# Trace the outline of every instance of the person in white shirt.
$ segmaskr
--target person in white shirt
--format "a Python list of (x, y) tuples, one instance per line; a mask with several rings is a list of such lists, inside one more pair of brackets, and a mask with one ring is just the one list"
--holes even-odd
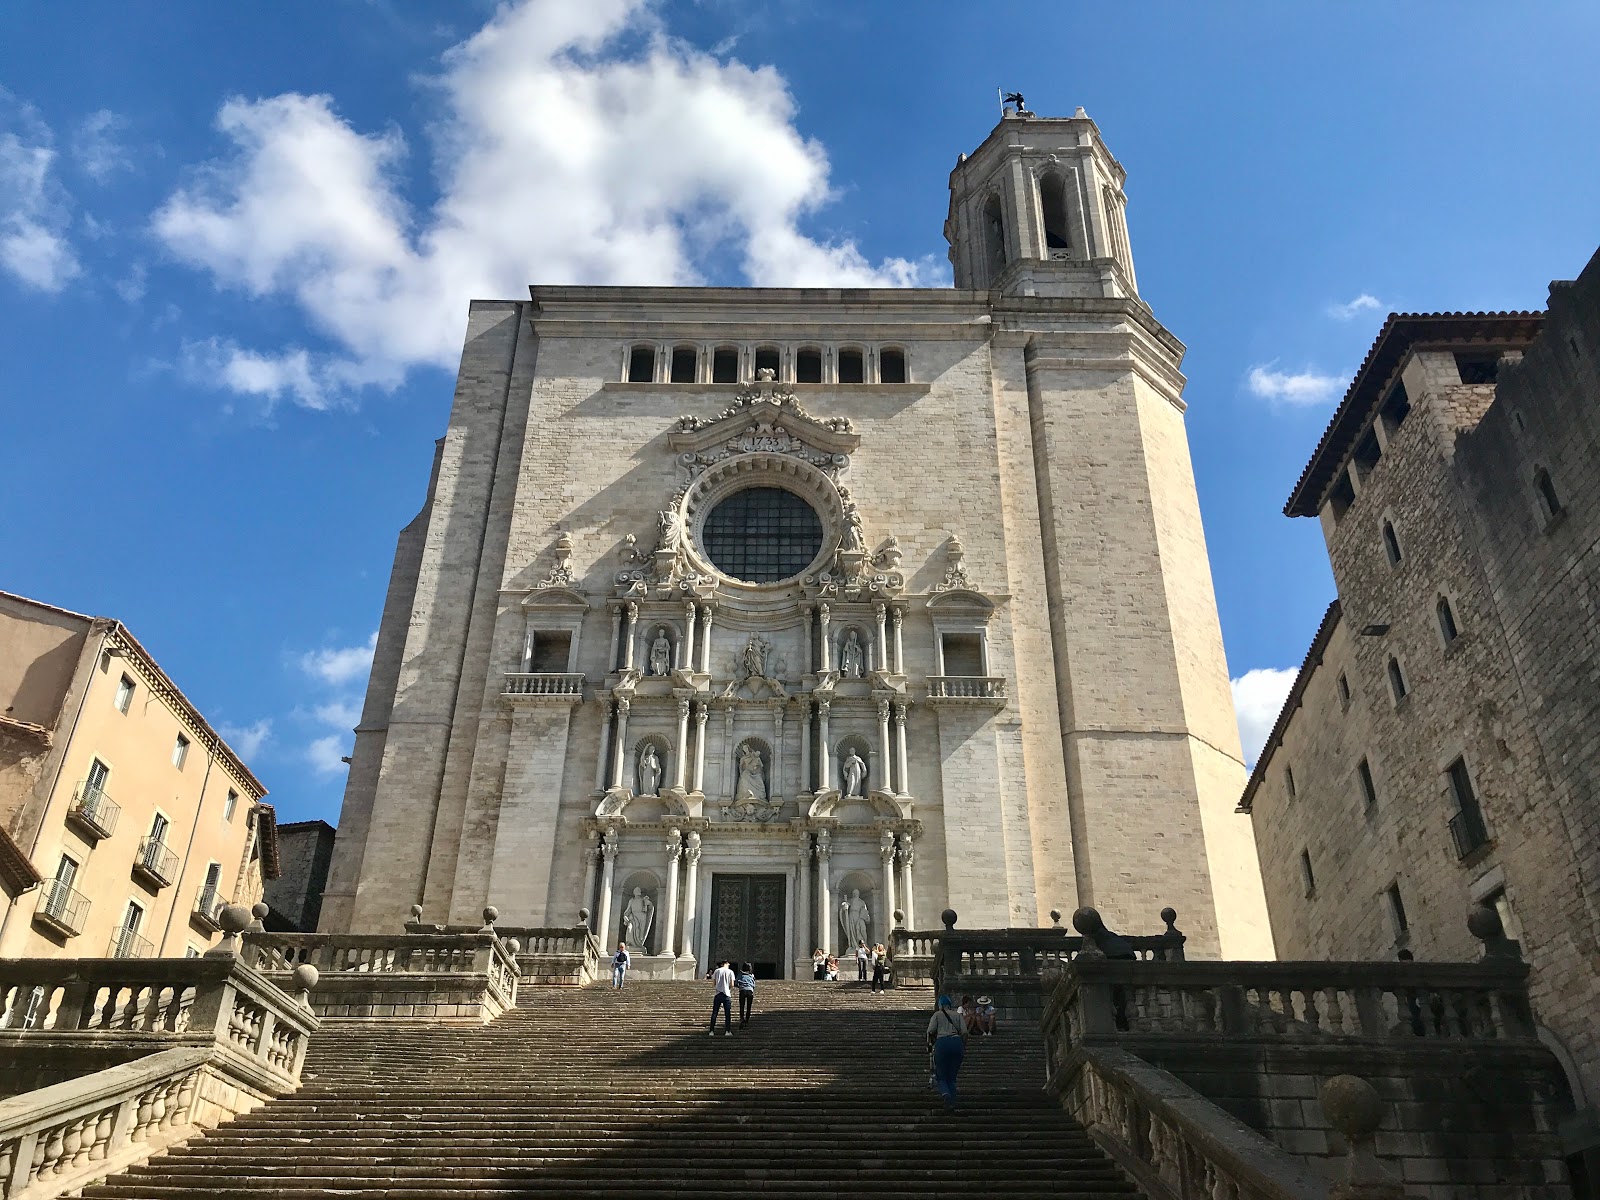
[(714, 999), (708, 1035), (715, 1036), (715, 1024), (719, 1008), (724, 1018), (724, 1036), (732, 1036), (732, 994), (735, 983), (735, 976), (728, 961), (722, 961), (711, 975), (711, 979), (714, 985)]
[(868, 981), (869, 961), (869, 952), (867, 944), (863, 941), (858, 943), (856, 951), (856, 957), (858, 969), (858, 980), (862, 982)]
[(626, 973), (631, 966), (631, 958), (625, 942), (619, 943), (617, 951), (611, 962), (613, 974), (613, 989), (620, 989), (624, 987)]

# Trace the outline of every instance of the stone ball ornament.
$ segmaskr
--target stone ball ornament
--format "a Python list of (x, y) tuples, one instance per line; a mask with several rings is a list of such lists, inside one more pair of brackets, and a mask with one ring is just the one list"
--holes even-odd
[(957, 919), (957, 914), (954, 909), (948, 908), (941, 912), (940, 917), (942, 923), (945, 929), (949, 930), (955, 927)]
[(414, 924), (420, 924), (422, 920), (423, 908), (422, 904), (413, 904), (410, 908), (410, 922)]
[(231, 938), (245, 931), (251, 925), (252, 913), (250, 909), (238, 904), (227, 904), (221, 909), (217, 918), (217, 923), (224, 933)]
[(1467, 923), (1469, 930), (1477, 940), (1486, 942), (1505, 937), (1503, 922), (1497, 910), (1490, 905), (1478, 905), (1473, 908), (1468, 916)]
[(308, 963), (302, 963), (295, 968), (291, 977), (294, 990), (298, 992), (300, 1004), (307, 1009), (311, 1008), (309, 994), (317, 985), (320, 979), (320, 974), (317, 968)]
[(1338, 1075), (1327, 1080), (1322, 1086), (1319, 1093), (1320, 1104), (1331, 1124), (1353, 1144), (1359, 1144), (1370, 1138), (1380, 1126), (1383, 1114), (1383, 1104), (1375, 1088), (1365, 1080), (1352, 1075)]

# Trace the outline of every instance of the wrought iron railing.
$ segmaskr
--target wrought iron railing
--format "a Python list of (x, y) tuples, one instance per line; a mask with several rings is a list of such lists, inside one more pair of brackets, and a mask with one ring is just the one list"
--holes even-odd
[(35, 912), (35, 920), (42, 922), (69, 936), (76, 936), (82, 932), (90, 906), (89, 899), (57, 878), (46, 882), (42, 890)]
[(108, 957), (116, 959), (149, 958), (154, 956), (155, 945), (150, 939), (139, 936), (136, 930), (125, 925), (120, 927), (113, 933), (108, 950)]
[(108, 838), (114, 833), (120, 814), (120, 808), (104, 790), (85, 781), (75, 789), (73, 802), (68, 814), (77, 824), (88, 830), (98, 839)]
[(170, 885), (176, 877), (178, 857), (161, 839), (148, 835), (142, 840), (138, 856), (134, 863), (134, 869), (151, 880), (158, 888)]

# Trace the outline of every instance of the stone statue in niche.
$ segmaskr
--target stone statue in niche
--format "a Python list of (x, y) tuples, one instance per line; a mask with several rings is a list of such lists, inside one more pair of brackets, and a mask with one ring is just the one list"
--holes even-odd
[(650, 896), (639, 887), (635, 887), (622, 916), (621, 923), (621, 940), (643, 951), (653, 924), (655, 905)]
[(855, 628), (851, 628), (841, 649), (839, 658), (841, 674), (847, 678), (861, 678), (864, 668), (864, 652), (859, 633)]
[(746, 678), (765, 678), (767, 652), (769, 647), (765, 640), (752, 635), (744, 648), (739, 653), (739, 669)]
[(767, 800), (767, 791), (763, 760), (760, 751), (753, 746), (747, 744), (740, 750), (737, 761), (738, 775), (734, 798), (736, 802), (750, 800), (763, 801)]
[(648, 659), (649, 673), (653, 676), (664, 676), (670, 673), (672, 653), (671, 642), (665, 627), (658, 627), (650, 649)]
[(658, 511), (658, 520), (659, 550), (679, 551), (687, 540), (683, 517), (674, 509)]
[(861, 797), (867, 770), (866, 764), (855, 750), (851, 749), (841, 765), (841, 774), (845, 784), (844, 797)]
[(870, 941), (870, 912), (867, 904), (861, 896), (860, 890), (852, 890), (848, 898), (841, 900), (839, 908), (839, 923), (842, 937), (841, 946), (852, 952), (860, 943)]
[(653, 743), (646, 743), (640, 757), (638, 770), (640, 789), (640, 795), (655, 796), (659, 795), (659, 788), (663, 773), (663, 766), (656, 747)]

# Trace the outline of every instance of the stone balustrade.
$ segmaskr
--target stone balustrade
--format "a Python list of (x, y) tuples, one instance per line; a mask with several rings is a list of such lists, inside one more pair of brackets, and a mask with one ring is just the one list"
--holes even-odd
[[(317, 975), (309, 966), (288, 974), (296, 999), (238, 959), (232, 937), (219, 949), (198, 959), (0, 959), (0, 1083), (8, 1097), (0, 1101), (0, 1196), (8, 1200), (43, 1200), (66, 1194), (298, 1087), (309, 1038), (320, 1025), (305, 998)], [(230, 915), (233, 934), (249, 915), (239, 908)]]
[(320, 1017), (396, 1018), (486, 1022), (515, 1005), (520, 972), (513, 949), (487, 927), (483, 931), (411, 933), (395, 935), (247, 933), (245, 939), (248, 956), (269, 979), (282, 979), (299, 964), (315, 966), (322, 980), (313, 1002)]
[(519, 966), (523, 986), (584, 986), (601, 978), (601, 947), (588, 925), (587, 910), (580, 911), (580, 921), (572, 927), (526, 927), (497, 925), (499, 911), (491, 906), (484, 910), (485, 924), (481, 927), (462, 925), (431, 925), (421, 922), (421, 905), (414, 905), (405, 929), (408, 934), (457, 934), (492, 931), (510, 946)]
[[(1046, 980), (1042, 1022), (1050, 1087), (1154, 1197), (1401, 1196), (1427, 1200), (1551, 1200), (1567, 1196), (1558, 1127), (1565, 1091), (1558, 1062), (1540, 1041), (1527, 995), (1527, 968), (1491, 910), (1479, 909), (1470, 924), (1486, 946), (1479, 962), (1198, 962), (1107, 958), (1098, 945), (1076, 955), (1057, 977)], [(1292, 1161), (1367, 1180), (1361, 1191), (1285, 1190)], [(1366, 1139), (1359, 1163), (1336, 1166), (1354, 1140)], [(1330, 1110), (1326, 1090), (1333, 1076), (1341, 1078)]]
[(1003, 706), (1007, 698), (1007, 681), (1005, 677), (957, 676), (928, 676), (929, 701), (938, 704), (965, 704)]
[(584, 677), (583, 673), (531, 672), (505, 673), (502, 694), (507, 697), (538, 698), (544, 697), (553, 699), (573, 701), (582, 700)]

